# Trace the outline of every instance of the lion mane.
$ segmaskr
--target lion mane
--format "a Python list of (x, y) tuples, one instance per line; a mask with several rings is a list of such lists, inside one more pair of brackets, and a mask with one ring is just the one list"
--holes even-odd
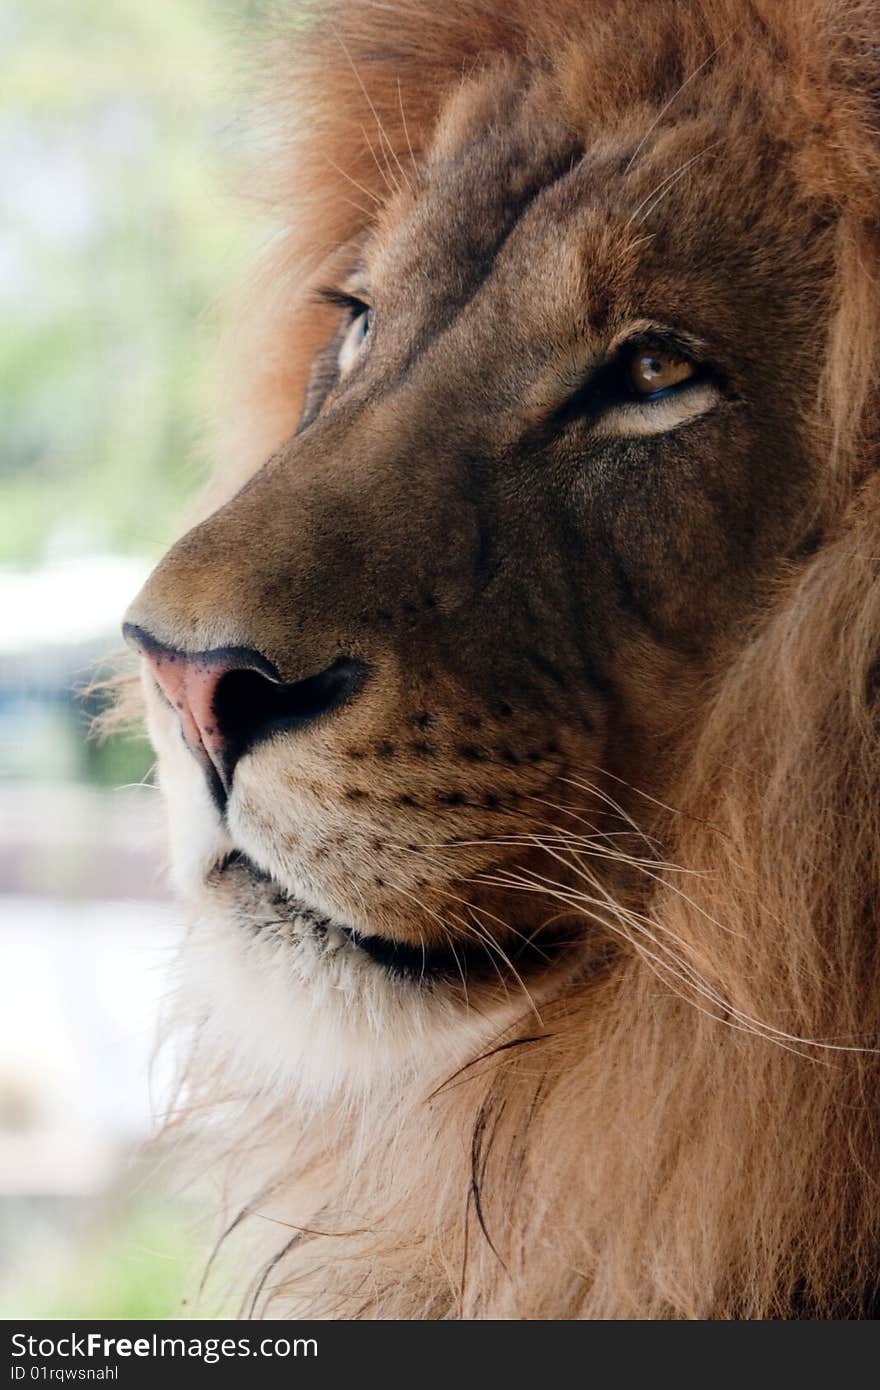
[(444, 102), (472, 76), (498, 63), (553, 70), (561, 91), (607, 121), (609, 110), (670, 111), (696, 74), (714, 71), (719, 103), (757, 87), (774, 116), (774, 140), (794, 151), (798, 176), (833, 224), (834, 292), (815, 329), (823, 374), (810, 427), (825, 462), (811, 552), (773, 583), (733, 662), (706, 693), (700, 725), (674, 765), (663, 800), (644, 805), (658, 857), (638, 903), (564, 892), (564, 901), (625, 944), (612, 966), (570, 983), (446, 1077), (300, 1107), (241, 1084), (196, 1036), (179, 1113), (218, 1118), (201, 1130), (218, 1135), (229, 1228), (223, 1245), (255, 1240), (245, 1313), (346, 1318), (748, 1318), (872, 1317), (880, 1273), (880, 727), (880, 496), (877, 383), (880, 378), (880, 14), (872, 0), (695, 0), (647, 5), (618, 0), (390, 0), (333, 0), (274, 27), (264, 59), (276, 145), (263, 166), (263, 189), (284, 226), (240, 302), (229, 341), (216, 498), (230, 495), (295, 428), (313, 354), (327, 338), (327, 310), (313, 296), (341, 248), (381, 221), (389, 189), (416, 172)]

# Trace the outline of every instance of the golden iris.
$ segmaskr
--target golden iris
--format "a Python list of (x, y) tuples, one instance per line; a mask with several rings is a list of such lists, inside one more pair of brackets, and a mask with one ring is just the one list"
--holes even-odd
[(660, 351), (648, 351), (641, 349), (634, 353), (629, 363), (628, 372), (631, 385), (638, 394), (649, 395), (680, 384), (694, 375), (694, 365), (686, 360)]

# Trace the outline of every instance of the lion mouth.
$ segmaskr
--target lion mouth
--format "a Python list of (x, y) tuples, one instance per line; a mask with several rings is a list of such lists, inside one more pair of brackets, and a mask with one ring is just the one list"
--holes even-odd
[[(332, 950), (346, 949), (402, 981), (424, 985), (457, 984), (465, 989), (469, 983), (489, 979), (499, 980), (508, 972), (516, 974), (525, 966), (548, 968), (567, 939), (560, 934), (519, 940), (514, 947), (495, 948), (489, 943), (459, 940), (453, 945), (417, 944), (374, 934), (368, 934), (324, 914), (289, 892), (282, 884), (239, 849), (227, 853), (208, 874), (208, 884), (234, 880), (243, 886), (241, 920), (253, 933), (278, 935), (282, 929), (293, 930), (298, 937), (311, 936), (316, 945)], [(259, 894), (261, 911), (254, 913), (254, 889)]]

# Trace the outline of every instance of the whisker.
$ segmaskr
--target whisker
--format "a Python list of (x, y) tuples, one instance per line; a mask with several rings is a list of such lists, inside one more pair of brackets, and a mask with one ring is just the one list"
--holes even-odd
[(326, 163), (344, 178), (355, 188), (368, 198), (378, 207), (383, 207), (383, 200), (369, 189), (352, 177), (347, 171), (343, 169), (331, 159), (328, 155), (324, 154), (323, 157)]
[[(720, 835), (726, 835), (722, 828), (704, 817), (695, 815), (691, 812), (672, 805), (658, 798), (637, 785), (595, 764), (589, 764), (593, 770), (625, 787), (640, 797), (677, 818), (682, 818), (713, 829)], [(575, 779), (572, 785), (581, 785)], [(591, 787), (588, 782), (584, 788)]]
[[(604, 901), (586, 897), (588, 903), (606, 908), (619, 923), (626, 923), (650, 940), (659, 951), (672, 956), (677, 970), (665, 963), (665, 968), (670, 969), (680, 978), (688, 977), (692, 988), (722, 1011), (721, 1021), (729, 1023), (731, 1015), (743, 1030), (796, 1049), (812, 1048), (833, 1052), (879, 1054), (880, 1048), (841, 1044), (794, 1034), (746, 1013), (726, 999), (687, 962), (672, 954), (669, 947), (655, 936), (650, 927), (661, 930), (681, 945), (681, 941), (660, 923), (623, 907), (614, 901), (597, 879), (585, 874), (586, 881), (603, 895)], [(558, 897), (561, 901), (576, 907), (581, 897), (580, 890), (565, 891), (552, 886), (552, 880), (545, 880), (534, 871), (524, 870), (539, 882), (518, 881), (512, 872), (508, 877), (508, 887), (519, 886)], [(597, 920), (614, 931), (615, 923), (603, 917)]]
[[(753, 1035), (767, 1036), (764, 1026), (737, 1011), (693, 971), (687, 963), (682, 961), (639, 920), (639, 915), (590, 897), (577, 890), (568, 892), (552, 889), (550, 879), (544, 884), (528, 883), (511, 876), (506, 886), (554, 896), (627, 942), (677, 996), (714, 1020), (723, 1022)], [(694, 991), (714, 1006), (716, 1012), (707, 1011), (693, 996)], [(611, 908), (611, 917), (596, 914), (592, 907)], [(677, 989), (669, 980), (678, 980), (686, 987), (687, 992)], [(641, 938), (650, 942), (656, 948), (652, 951)], [(795, 1038), (794, 1042), (809, 1042)], [(632, 930), (637, 934), (633, 940)], [(782, 1044), (780, 1035), (776, 1040)]]
[[(386, 147), (393, 157), (405, 184), (411, 194), (412, 187), (394, 148), (392, 143), (388, 137), (378, 113), (348, 48), (339, 33), (335, 32), (335, 36), (343, 51), (367, 103), (376, 125), (382, 147)], [(393, 179), (386, 154), (385, 161), (388, 175)], [(393, 181), (394, 191), (398, 191), (399, 185), (395, 178)]]
[(648, 139), (665, 115), (689, 85), (731, 40), (730, 34), (726, 39), (722, 40), (709, 54), (683, 81), (657, 114), (644, 133), (623, 171), (624, 177), (629, 171)]
[[(500, 926), (504, 932), (509, 933), (517, 937), (528, 946), (534, 946), (534, 939), (515, 928), (485, 907), (473, 903), (447, 889), (437, 889), (443, 896), (455, 901), (473, 911), (477, 911), (484, 917)], [(483, 880), (477, 879), (469, 880), (476, 883)]]
[[(457, 914), (451, 914), (451, 919), (470, 934), (476, 934), (481, 943), (488, 952), (497, 954), (516, 979), (536, 1017), (540, 1020), (540, 1016), (531, 994), (517, 969), (506, 952), (490, 933), (474, 923), (463, 919)], [(488, 910), (470, 902), (449, 890), (438, 889), (441, 895), (464, 906), (468, 913), (478, 913), (497, 923), (505, 931), (518, 936), (528, 944), (532, 944), (530, 939)], [(454, 952), (453, 939), (446, 925), (437, 913), (430, 909), (413, 894), (399, 885), (391, 884), (395, 889), (433, 917), (439, 924), (455, 957), (457, 966), (461, 969), (457, 956)], [(495, 965), (500, 980), (507, 993), (507, 982)]]
[(398, 101), (404, 133), (411, 161), (416, 182), (420, 183), (420, 173), (411, 142), (403, 105), (401, 80), (397, 79)]
[[(470, 1004), (465, 973), (453, 943), (453, 938), (445, 922), (422, 901), (416, 895), (387, 879), (388, 886), (414, 904), (422, 911), (433, 917), (440, 927), (444, 935), (445, 941), (453, 956), (460, 976), (465, 997), (465, 1005), (469, 1008)], [(425, 965), (423, 944), (423, 979)]]
[(471, 923), (473, 930), (484, 943), (488, 950), (496, 953), (517, 981), (526, 999), (540, 1026), (544, 1026), (542, 1017), (531, 993), (528, 989), (521, 975), (505, 951), (489, 932), (485, 931), (475, 923)]
[(723, 138), (719, 138), (684, 162), (679, 168), (665, 177), (639, 205), (627, 221), (626, 226), (630, 227), (641, 213), (643, 222), (650, 215), (695, 162), (706, 155), (723, 142)]
[(380, 176), (391, 194), (396, 194), (399, 190), (399, 185), (393, 177), (385, 159), (385, 167), (381, 164), (365, 127), (361, 124), (360, 129)]

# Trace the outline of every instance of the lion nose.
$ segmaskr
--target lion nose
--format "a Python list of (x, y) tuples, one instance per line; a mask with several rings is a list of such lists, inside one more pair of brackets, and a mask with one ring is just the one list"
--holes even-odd
[(162, 693), (178, 715), (186, 745), (207, 770), (213, 791), (228, 795), (237, 761), (257, 744), (278, 733), (304, 730), (348, 701), (362, 683), (366, 672), (361, 662), (342, 656), (320, 673), (294, 683), (284, 683), (273, 664), (259, 652), (237, 646), (192, 653), (165, 646), (144, 629), (127, 623), (123, 630), (126, 640), (142, 652)]

